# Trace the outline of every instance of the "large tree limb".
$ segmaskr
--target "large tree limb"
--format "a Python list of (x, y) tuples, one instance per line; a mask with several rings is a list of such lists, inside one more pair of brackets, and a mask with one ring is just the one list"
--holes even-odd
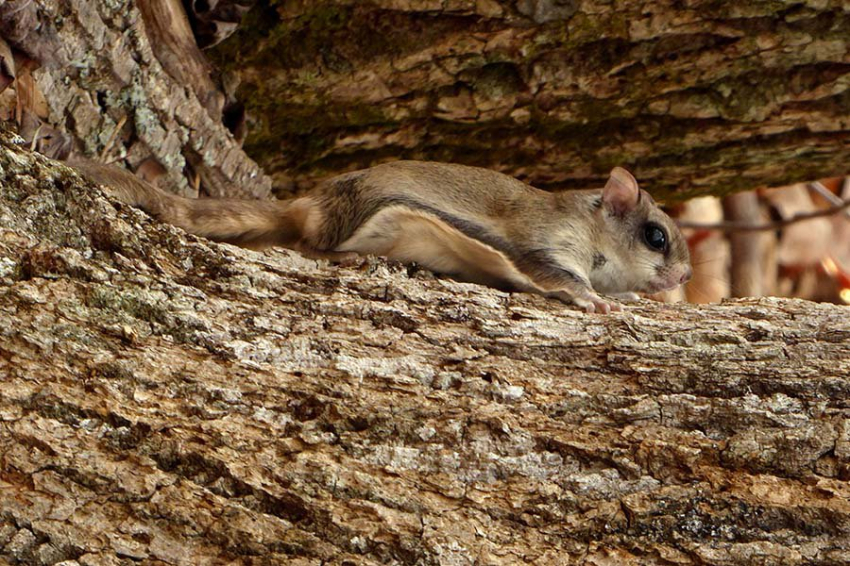
[(171, 565), (256, 560), (266, 563), (514, 563), (837, 564), (850, 562), (850, 420), (850, 318), (846, 307), (775, 299), (745, 300), (707, 307), (642, 303), (621, 314), (593, 317), (546, 299), (423, 277), (408, 268), (368, 259), (358, 268), (338, 268), (281, 250), (260, 254), (198, 240), (108, 200), (70, 171), (10, 143), (3, 133), (0, 144), (0, 559), (38, 564), (74, 559), (80, 564), (105, 564), (131, 559)]
[(289, 178), (306, 187), (322, 175), (398, 157), (459, 161), (499, 169), (548, 188), (597, 187), (613, 165), (629, 166), (656, 195), (675, 192), (681, 197), (784, 184), (846, 173), (850, 157), (850, 56), (848, 52), (850, 13), (842, 0), (783, 2), (737, 2), (650, 0), (607, 2), (557, 2), (550, 0), (429, 1), (425, 0), (326, 0), (273, 3), (277, 8), (261, 10), (220, 48), (218, 62), (240, 76), (252, 126), (246, 148), (280, 184)]
[[(581, 188), (598, 185), (613, 165), (628, 165), (656, 196), (718, 193), (847, 173), (850, 58), (847, 43), (850, 14), (841, 0), (721, 4), (715, 1), (631, 0), (616, 3), (495, 0), (459, 1), (403, 0), (337, 0), (272, 2), (259, 2), (239, 33), (213, 52), (229, 97), (238, 82), (250, 118), (247, 150), (274, 178), (279, 193), (306, 188), (327, 175), (400, 157), (457, 161), (499, 169), (546, 188)], [(167, 171), (166, 186), (185, 194), (195, 194), (199, 184), (207, 194), (267, 196), (272, 184), (239, 146), (245, 126), (240, 104), (230, 101), (222, 116), (222, 95), (191, 35), (178, 0), (99, 2), (93, 0), (0, 2), (0, 31), (11, 44), (43, 65), (35, 74), (50, 106), (49, 123), (70, 133), (89, 154), (101, 154), (122, 119), (128, 118), (111, 157), (122, 156), (134, 169), (153, 158)], [(192, 14), (205, 45), (223, 37), (251, 0), (194, 3)]]

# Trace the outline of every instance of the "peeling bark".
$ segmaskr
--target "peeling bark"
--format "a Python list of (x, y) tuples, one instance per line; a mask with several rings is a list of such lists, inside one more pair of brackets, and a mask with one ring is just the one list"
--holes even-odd
[(193, 91), (198, 100), (211, 117), (220, 117), (223, 109), (224, 97), (210, 77), (213, 69), (198, 47), (181, 0), (146, 0), (138, 4), (155, 56), (169, 76), (181, 84), (188, 85)]
[[(268, 196), (271, 183), (222, 123), (223, 95), (209, 77), (210, 66), (198, 50), (179, 0), (154, 0), (138, 3), (132, 0), (105, 2), (98, 0), (40, 0), (36, 2), (0, 2), (0, 33), (13, 45), (43, 65), (37, 72), (37, 83), (51, 110), (47, 122), (70, 135), (87, 155), (99, 155), (107, 150), (107, 159), (123, 159), (134, 168), (154, 158), (166, 174), (163, 184), (174, 192), (196, 197), (200, 185), (209, 196)], [(116, 147), (108, 147), (118, 129)]]
[(9, 144), (9, 135), (0, 138), (0, 560), (26, 564), (115, 564), (139, 561), (156, 564), (250, 563), (255, 564), (850, 564), (850, 319), (847, 307), (778, 299), (740, 300), (712, 306), (640, 304), (623, 313), (592, 317), (553, 301), (443, 280), (374, 258), (344, 269), (281, 250), (261, 254), (199, 240), (111, 201), (64, 167)]
[[(86, 153), (124, 159), (134, 170), (154, 158), (166, 174), (162, 185), (185, 195), (266, 197), (273, 186), (251, 158), (258, 160), (280, 196), (308, 188), (326, 176), (392, 159), (410, 158), (460, 162), (501, 170), (546, 189), (597, 187), (614, 164), (630, 167), (655, 196), (681, 198), (846, 174), (850, 153), (850, 57), (847, 46), (850, 13), (842, 0), (727, 3), (714, 1), (634, 0), (612, 3), (540, 0), (381, 0), (259, 1), (236, 34), (210, 51), (222, 76), (213, 81), (177, 0), (99, 2), (95, 0), (12, 2), (0, 0), (0, 32), (13, 46), (41, 64), (36, 80), (51, 110), (46, 122), (69, 134)], [(223, 0), (216, 2), (187, 2), (198, 41), (210, 46), (228, 35), (253, 0)], [(243, 103), (249, 116), (246, 152), (241, 147), (246, 127)], [(116, 147), (108, 146), (118, 128)]]
[(585, 188), (598, 186), (613, 165), (629, 166), (655, 195), (727, 194), (740, 189), (784, 184), (846, 173), (850, 154), (850, 56), (848, 50), (849, 11), (844, 1), (738, 2), (651, 0), (596, 2), (537, 0), (369, 0), (282, 1), (260, 3), (241, 30), (218, 48), (218, 63), (242, 78), (241, 93), (252, 121), (246, 149), (280, 185), (310, 186), (320, 176), (400, 157), (462, 162), (501, 170), (544, 188)]

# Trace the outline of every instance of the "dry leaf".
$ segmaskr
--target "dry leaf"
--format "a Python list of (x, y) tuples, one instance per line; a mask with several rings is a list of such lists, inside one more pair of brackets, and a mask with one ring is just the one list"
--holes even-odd
[(11, 49), (7, 43), (0, 37), (0, 92), (2, 92), (15, 80), (16, 74), (16, 69), (15, 60)]
[(167, 169), (154, 158), (148, 158), (140, 163), (136, 169), (136, 174), (144, 180), (153, 185), (158, 185), (158, 180), (167, 174)]
[(0, 92), (0, 120), (5, 122), (13, 120), (16, 114), (17, 100), (17, 92), (13, 89), (7, 89)]
[(49, 114), (49, 108), (46, 99), (38, 87), (29, 68), (24, 67), (19, 69), (19, 73), (16, 81), (16, 85), (18, 90), (22, 108), (42, 119), (46, 119)]

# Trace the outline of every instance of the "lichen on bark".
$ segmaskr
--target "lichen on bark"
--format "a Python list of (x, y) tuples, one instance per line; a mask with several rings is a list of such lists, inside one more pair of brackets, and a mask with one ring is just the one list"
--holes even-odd
[(847, 173), (848, 149), (848, 12), (841, 2), (754, 2), (740, 7), (710, 0), (688, 3), (648, 0), (608, 3), (522, 1), (450, 2), (324, 0), (320, 2), (259, 3), (242, 30), (210, 53), (221, 67), (238, 75), (252, 127), (246, 148), (274, 178), (279, 189), (304, 188), (332, 173), (401, 157), (453, 161), (499, 169), (545, 188), (586, 188), (598, 185), (613, 165), (629, 166), (657, 197), (683, 198), (709, 192), (717, 194)]
[(351, 267), (337, 267), (281, 250), (259, 253), (206, 242), (110, 201), (68, 169), (14, 144), (3, 132), (0, 145), (0, 560), (26, 564), (208, 563), (389, 564), (838, 564), (850, 561), (850, 460), (847, 400), (850, 396), (850, 323), (846, 307), (776, 299), (742, 300), (711, 306), (641, 304), (609, 316), (589, 316), (557, 302), (434, 278), (417, 270), (371, 258)]

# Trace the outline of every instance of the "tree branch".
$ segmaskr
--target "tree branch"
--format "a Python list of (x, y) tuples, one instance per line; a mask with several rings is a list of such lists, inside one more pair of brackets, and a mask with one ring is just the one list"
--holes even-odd
[(819, 564), (842, 563), (848, 555), (850, 451), (845, 415), (850, 388), (850, 321), (845, 308), (796, 300), (750, 299), (709, 306), (671, 305), (642, 301), (619, 314), (591, 316), (541, 297), (410, 275), (408, 268), (372, 258), (358, 268), (340, 268), (284, 250), (259, 253), (201, 240), (111, 201), (67, 168), (28, 151), (0, 135), (0, 562), (110, 564), (127, 560), (166, 564), (239, 563), (462, 564), (664, 562), (711, 565), (796, 562), (804, 540), (806, 560)]

